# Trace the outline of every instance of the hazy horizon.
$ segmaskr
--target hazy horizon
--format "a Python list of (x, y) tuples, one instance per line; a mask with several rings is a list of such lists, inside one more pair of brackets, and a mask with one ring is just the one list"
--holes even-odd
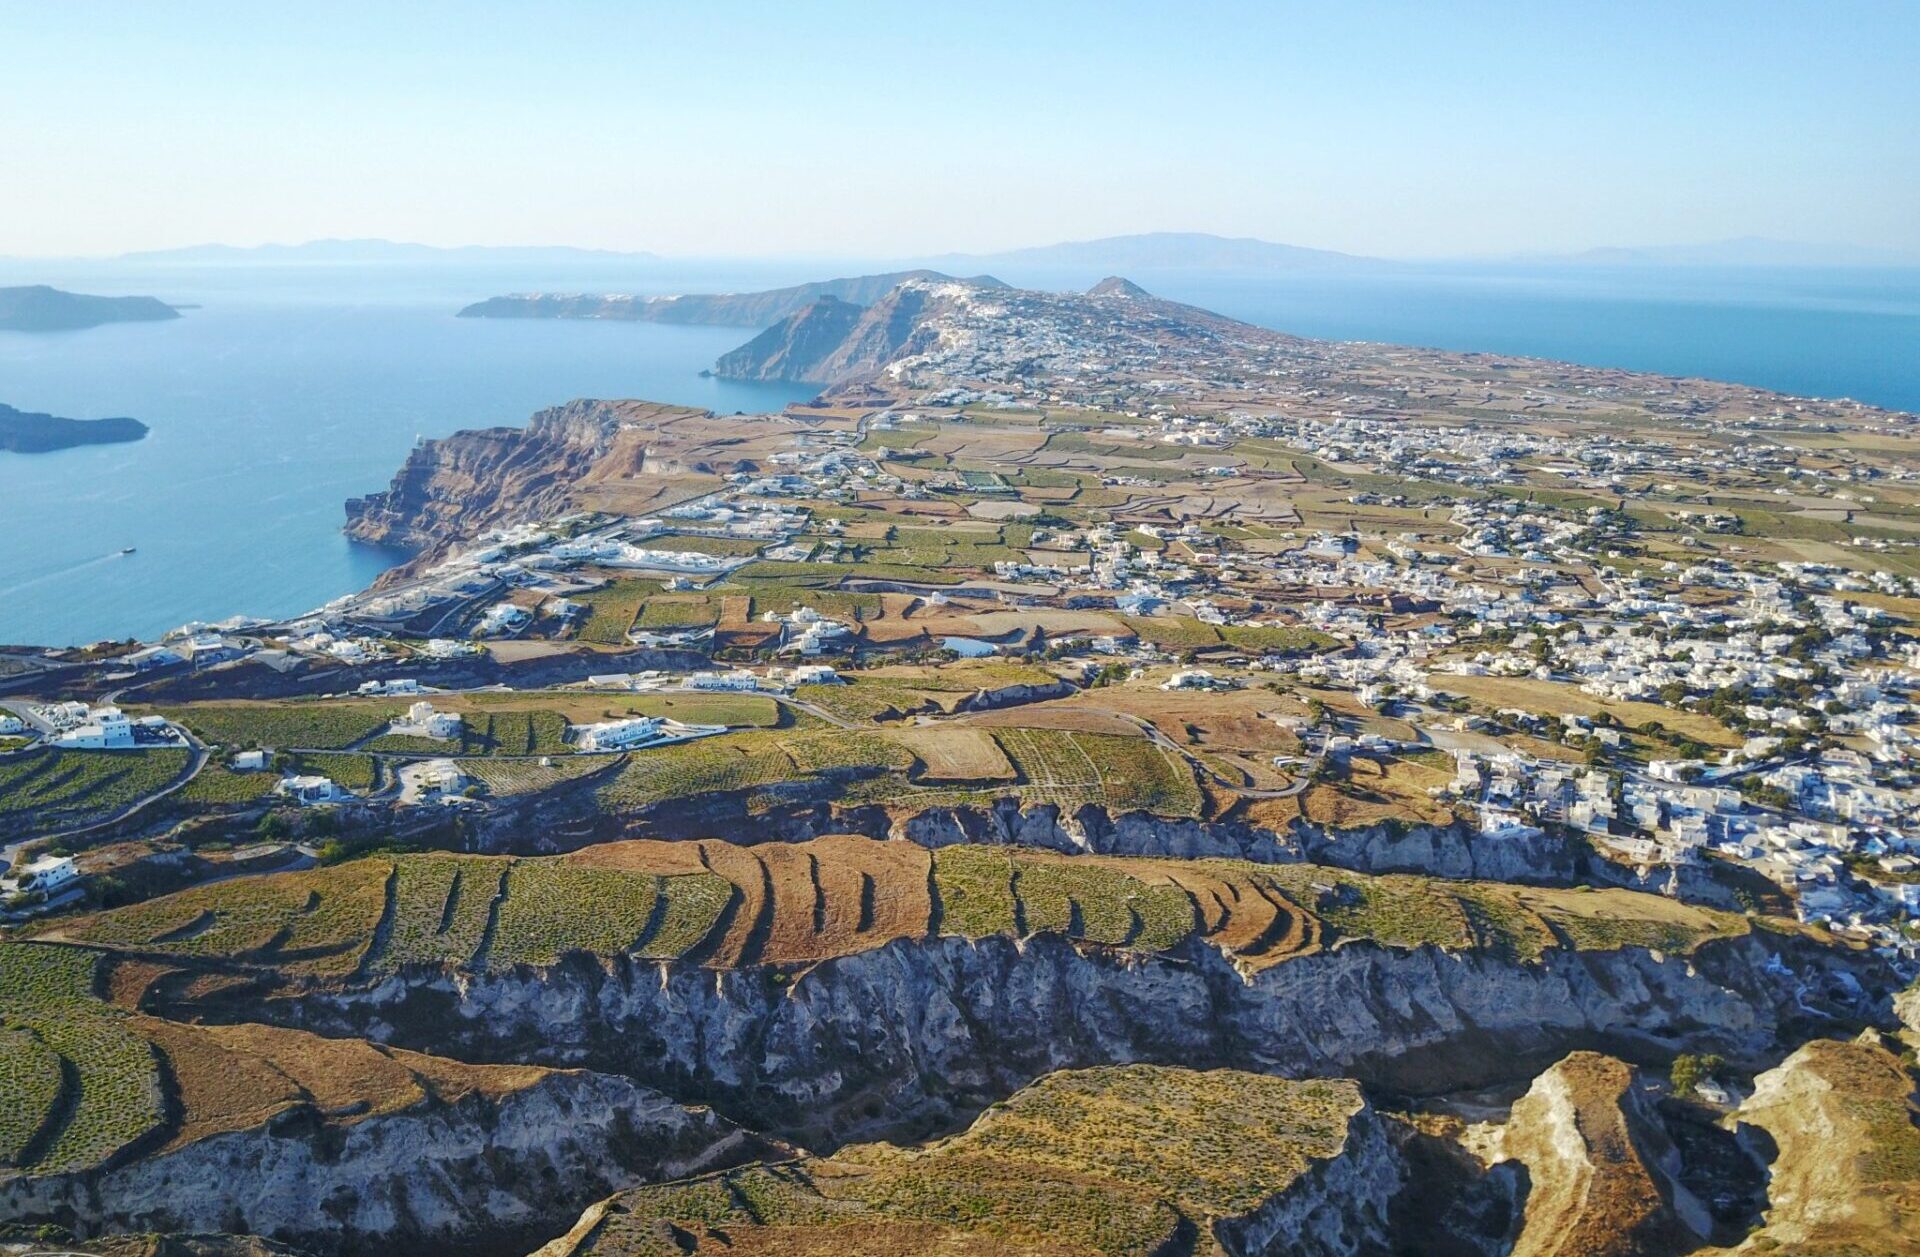
[(150, 9), (0, 4), (17, 108), (0, 122), (0, 159), (24, 195), (0, 205), (0, 255), (91, 258), (182, 247), (371, 237), (449, 247), (574, 247), (683, 257), (900, 258), (1004, 251), (1152, 231), (1191, 231), (1411, 261), (1668, 246), (1756, 237), (1920, 256), (1920, 82), (1908, 70), (1920, 48), (1920, 27), (1904, 4), (1619, 6), (1601, 12), (1526, 6), (1216, 6), (1176, 13), (1145, 5), (980, 5), (932, 13), (843, 1), (795, 10), (581, 3), (550, 11), (444, 4), (234, 12), (205, 2)]

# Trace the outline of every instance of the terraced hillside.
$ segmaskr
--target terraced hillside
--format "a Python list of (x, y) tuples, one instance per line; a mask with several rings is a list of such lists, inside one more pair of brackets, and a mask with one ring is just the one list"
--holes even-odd
[(714, 968), (815, 963), (908, 939), (1061, 936), (1087, 944), (1160, 954), (1198, 941), (1251, 972), (1346, 941), (1481, 952), (1531, 963), (1551, 951), (1643, 947), (1684, 955), (1706, 939), (1746, 933), (1746, 919), (1631, 891), (1556, 890), (1400, 876), (1371, 876), (1318, 866), (1077, 856), (1010, 848), (957, 846), (930, 852), (916, 845), (840, 835), (798, 844), (636, 841), (591, 847), (568, 856), (523, 858), (426, 854), (364, 859), (337, 867), (208, 886), (72, 922), (53, 931), (60, 939), (175, 958), (259, 965), (302, 980), (352, 981), (422, 965), (501, 973), (522, 965), (552, 965), (570, 953), (690, 962)]
[[(1308, 1216), (1338, 1192), (1340, 1210), (1358, 1234), (1378, 1239), (1394, 1174), (1382, 1129), (1355, 1085), (1346, 1081), (1290, 1081), (1244, 1073), (1135, 1066), (1055, 1073), (991, 1108), (962, 1133), (912, 1150), (879, 1144), (848, 1148), (831, 1158), (754, 1165), (717, 1175), (627, 1192), (591, 1209), (570, 1234), (542, 1249), (539, 1257), (678, 1257), (688, 1253), (843, 1255), (998, 1253), (1014, 1257), (1151, 1257), (1204, 1251), (1220, 1238), (1234, 1242)], [(1307, 1234), (1287, 1251), (1308, 1254), (1342, 1251)]]
[[(351, 1038), (331, 1038), (258, 1024), (196, 1025), (163, 1020), (128, 1008), (165, 968), (80, 947), (0, 942), (0, 1219), (60, 1222), (79, 1231), (247, 1229), (328, 1249), (373, 1241), (455, 1239), (477, 1226), (471, 1211), (484, 1202), (527, 1220), (552, 1214), (566, 1195), (591, 1199), (585, 1183), (641, 1182), (661, 1172), (680, 1173), (749, 1143), (707, 1113), (687, 1111), (623, 1080), (525, 1065), (471, 1065)], [(527, 1179), (531, 1167), (568, 1165), (578, 1185), (556, 1189)], [(303, 1201), (330, 1198), (333, 1207), (316, 1215)], [(484, 1166), (474, 1156), (483, 1145), (492, 1149)]]

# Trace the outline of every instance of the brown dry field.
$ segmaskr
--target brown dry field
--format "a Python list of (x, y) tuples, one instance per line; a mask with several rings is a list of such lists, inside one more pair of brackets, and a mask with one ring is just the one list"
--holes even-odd
[(1096, 612), (1031, 608), (1016, 610), (992, 611), (967, 617), (975, 635), (994, 638), (1010, 633), (1030, 631), (1036, 628), (1053, 635), (1080, 634), (1096, 636), (1127, 636), (1129, 631), (1112, 617)]
[(890, 739), (908, 748), (924, 766), (924, 779), (928, 781), (978, 783), (1010, 782), (1016, 777), (1014, 768), (996, 741), (983, 730), (949, 727), (910, 729), (888, 733)]
[(548, 641), (536, 639), (512, 639), (485, 643), (485, 650), (497, 660), (504, 663), (574, 654), (594, 653), (603, 649), (609, 651), (620, 648), (610, 646), (602, 648), (593, 644), (568, 641)]
[(1119, 685), (1087, 690), (1064, 702), (1125, 713), (1147, 721), (1176, 743), (1209, 749), (1235, 749), (1293, 754), (1299, 745), (1297, 737), (1264, 717), (1269, 713), (1287, 715), (1303, 714), (1305, 708), (1269, 691), (1252, 689), (1205, 693), (1163, 692), (1154, 687)]
[(474, 1066), (350, 1039), (332, 1039), (301, 1031), (254, 1024), (193, 1025), (136, 1015), (131, 1024), (165, 1054), (180, 1100), (180, 1121), (169, 1149), (218, 1133), (256, 1128), (275, 1114), (300, 1103), (311, 1103), (331, 1121), (350, 1123), (370, 1117), (403, 1111), (435, 1097), (450, 1104), (473, 1092), (496, 1096), (529, 1087), (551, 1071), (535, 1066)]
[(711, 871), (734, 884), (735, 902), (721, 920), (725, 931), (705, 943), (706, 962), (727, 968), (760, 963), (810, 963), (880, 946), (898, 937), (923, 937), (932, 918), (931, 853), (915, 844), (874, 840), (852, 835), (828, 835), (805, 844), (768, 843), (748, 848), (720, 841), (682, 842), (636, 841), (589, 847), (567, 859), (581, 865), (665, 873)]
[(983, 728), (1035, 728), (1133, 736), (1139, 736), (1139, 728), (1111, 711), (1088, 706), (1073, 699), (1067, 699), (969, 714), (959, 718), (965, 725)]
[(1361, 827), (1397, 818), (1444, 826), (1454, 818), (1450, 808), (1426, 795), (1427, 788), (1445, 785), (1453, 778), (1451, 768), (1444, 770), (1393, 758), (1383, 762), (1355, 754), (1349, 761), (1349, 777), (1345, 781), (1312, 785), (1297, 798), (1301, 816), (1314, 823), (1337, 828)]
[(1653, 720), (1673, 732), (1720, 748), (1740, 745), (1740, 739), (1711, 717), (1649, 702), (1619, 702), (1597, 698), (1568, 683), (1519, 678), (1435, 674), (1428, 676), (1428, 682), (1435, 690), (1458, 694), (1497, 708), (1518, 708), (1552, 718), (1567, 713), (1590, 718), (1606, 711), (1627, 726), (1634, 728)]
[(918, 447), (933, 455), (953, 460), (966, 460), (992, 463), (1021, 462), (1044, 446), (1051, 434), (1032, 429), (992, 428), (967, 425), (947, 425), (929, 438), (920, 442)]
[[(1123, 857), (1104, 860), (1103, 864), (1149, 885), (1169, 885), (1184, 891), (1194, 904), (1197, 926), (1202, 936), (1231, 954), (1244, 968), (1263, 969), (1290, 958), (1313, 954), (1321, 949), (1325, 929), (1317, 917), (1297, 904), (1250, 867), (1224, 869), (1206, 861), (1186, 862)], [(1077, 857), (1047, 852), (1022, 852), (1022, 858), (1072, 868)]]

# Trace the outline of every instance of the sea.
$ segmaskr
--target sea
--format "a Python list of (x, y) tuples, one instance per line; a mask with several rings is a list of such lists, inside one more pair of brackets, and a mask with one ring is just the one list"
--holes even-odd
[[(58, 646), (131, 636), (150, 639), (186, 621), (293, 615), (363, 586), (404, 556), (343, 537), (345, 499), (385, 487), (415, 442), (465, 428), (522, 424), (537, 409), (580, 397), (639, 397), (732, 413), (771, 410), (813, 394), (811, 387), (724, 382), (700, 374), (752, 330), (586, 321), (456, 319), (462, 304), (500, 293), (533, 291), (658, 292), (743, 291), (888, 268), (882, 263), (589, 263), (535, 272), (474, 263), (293, 264), (0, 261), (0, 284), (45, 283), (86, 293), (144, 293), (187, 307), (181, 319), (50, 334), (0, 333), (0, 402), (75, 418), (131, 415), (151, 427), (144, 441), (31, 455), (0, 453), (0, 643)], [(1158, 294), (1301, 335), (1509, 353), (1745, 383), (1920, 412), (1920, 271), (1672, 269), (1454, 265), (1335, 275), (1255, 277), (1169, 271), (1131, 276)], [(1032, 287), (1085, 287), (1101, 276), (1034, 269), (999, 276)]]

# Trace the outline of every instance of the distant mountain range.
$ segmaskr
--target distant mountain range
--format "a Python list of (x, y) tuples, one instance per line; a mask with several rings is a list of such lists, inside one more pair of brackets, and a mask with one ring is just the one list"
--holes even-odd
[[(984, 253), (951, 253), (911, 258), (890, 271), (930, 270), (959, 275), (989, 271), (1016, 275), (1145, 273), (1176, 271), (1276, 275), (1366, 274), (1395, 268), (1466, 265), (1528, 265), (1778, 267), (1920, 266), (1920, 253), (1885, 248), (1746, 237), (1687, 245), (1609, 246), (1570, 252), (1539, 252), (1465, 257), (1385, 258), (1198, 232), (1149, 232)], [(296, 244), (269, 244), (247, 247), (213, 244), (123, 254), (115, 258), (71, 259), (79, 263), (120, 262), (159, 265), (512, 265), (534, 267), (649, 270), (676, 261), (651, 252), (586, 249), (563, 246), (439, 246), (374, 239), (325, 239)], [(650, 321), (696, 321), (664, 317), (664, 309), (653, 314), (575, 313), (555, 317), (641, 318)], [(755, 259), (710, 259), (736, 263)]]
[(67, 292), (44, 285), (0, 287), (0, 330), (34, 332), (78, 330), (116, 322), (153, 321), (180, 318), (176, 309), (150, 296), (104, 297)]
[(1107, 274), (1167, 270), (1234, 271), (1252, 273), (1327, 273), (1360, 272), (1394, 265), (1384, 260), (1326, 250), (1274, 243), (1252, 238), (1231, 238), (1203, 233), (1155, 232), (1049, 245), (988, 254), (953, 254), (927, 259), (927, 264), (945, 270), (1032, 268), (1099, 271)]
[[(591, 319), (748, 327), (768, 327), (820, 301), (828, 299), (856, 307), (868, 306), (905, 281), (919, 279), (942, 281), (953, 277), (925, 269), (827, 280), (759, 292), (657, 296), (570, 294), (524, 294), (491, 298), (460, 309), (458, 317)], [(964, 281), (981, 287), (1005, 287), (998, 279), (982, 275)]]

